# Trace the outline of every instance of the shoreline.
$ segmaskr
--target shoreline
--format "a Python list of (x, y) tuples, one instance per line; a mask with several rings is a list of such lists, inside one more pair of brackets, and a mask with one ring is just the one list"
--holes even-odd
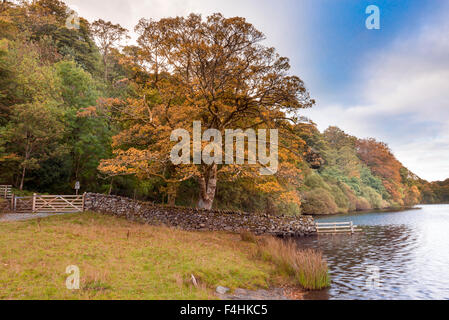
[(363, 210), (349, 211), (346, 213), (336, 213), (322, 214), (318, 214), (308, 215), (314, 218), (318, 218), (332, 216), (340, 216), (347, 215), (362, 214), (380, 212), (396, 212), (412, 210), (421, 210), (421, 208), (417, 207), (415, 207), (423, 204), (416, 204), (418, 205), (411, 207), (393, 207), (381, 209), (371, 209)]

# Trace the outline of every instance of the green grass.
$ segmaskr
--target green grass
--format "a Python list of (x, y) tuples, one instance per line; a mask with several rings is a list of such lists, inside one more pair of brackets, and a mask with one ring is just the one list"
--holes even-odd
[[(0, 299), (214, 299), (214, 288), (219, 285), (235, 288), (245, 288), (249, 289), (266, 288), (278, 281), (275, 263), (255, 259), (257, 244), (241, 241), (240, 235), (212, 232), (186, 232), (173, 229), (143, 225), (112, 217), (93, 213), (81, 214), (49, 217), (45, 219), (22, 222), (0, 223)], [(80, 270), (80, 290), (68, 290), (65, 285), (67, 275), (65, 271), (68, 265), (77, 265)], [(193, 286), (189, 279), (193, 273), (199, 283), (198, 287)]]

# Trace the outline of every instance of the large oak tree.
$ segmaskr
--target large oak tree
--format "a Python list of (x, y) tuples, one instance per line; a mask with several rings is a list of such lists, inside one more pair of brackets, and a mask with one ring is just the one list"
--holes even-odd
[[(159, 176), (172, 183), (194, 177), (199, 180), (199, 208), (212, 208), (219, 172), (228, 177), (256, 175), (255, 167), (247, 164), (237, 165), (202, 164), (173, 166), (169, 160), (171, 147), (170, 134), (173, 130), (181, 128), (192, 132), (192, 121), (201, 121), (203, 130), (216, 129), (224, 134), (226, 129), (279, 129), (279, 170), (276, 176), (264, 178), (259, 186), (262, 190), (282, 193), (278, 187), (279, 180), (298, 177), (298, 161), (302, 161), (300, 150), (304, 143), (295, 133), (296, 123), (301, 121), (298, 110), (312, 106), (314, 102), (310, 97), (301, 79), (288, 73), (290, 67), (288, 58), (279, 56), (274, 49), (263, 45), (264, 35), (242, 17), (226, 18), (219, 14), (214, 14), (204, 19), (199, 15), (192, 14), (187, 17), (168, 18), (157, 21), (141, 19), (136, 29), (139, 34), (139, 67), (151, 74), (151, 81), (143, 85), (142, 92), (146, 92), (145, 97), (128, 103), (114, 103), (121, 106), (120, 113), (123, 130), (114, 140), (116, 158), (104, 161), (100, 168), (109, 175), (130, 173), (145, 176)], [(154, 93), (155, 98), (149, 101), (148, 94)]]

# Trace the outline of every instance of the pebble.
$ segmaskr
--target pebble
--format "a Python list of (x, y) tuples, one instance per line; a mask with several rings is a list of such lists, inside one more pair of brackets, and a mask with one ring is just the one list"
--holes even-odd
[(218, 294), (222, 294), (223, 295), (230, 291), (230, 289), (226, 287), (220, 286), (219, 285), (216, 289), (216, 291)]

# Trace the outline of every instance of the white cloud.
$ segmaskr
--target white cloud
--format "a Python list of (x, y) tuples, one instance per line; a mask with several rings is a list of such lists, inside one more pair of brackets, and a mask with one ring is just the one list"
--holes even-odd
[[(358, 69), (365, 70), (357, 83), (348, 88), (360, 93), (364, 101), (358, 105), (349, 106), (338, 101), (318, 105), (303, 113), (313, 119), (323, 129), (330, 125), (337, 125), (349, 133), (362, 137), (372, 136), (389, 143), (395, 153), (401, 162), (423, 178), (432, 180), (449, 178), (449, 10), (441, 10), (441, 17), (431, 17), (430, 24), (421, 26), (418, 32), (412, 32), (417, 28), (410, 28), (393, 43), (384, 50), (365, 57)], [(298, 38), (304, 38), (308, 21), (306, 3), (300, 8), (290, 8), (291, 2), (278, 3), (273, 1), (239, 0), (216, 1), (210, 0), (142, 0), (137, 1), (123, 0), (65, 0), (68, 5), (75, 6), (80, 15), (92, 21), (100, 18), (121, 24), (131, 31), (141, 17), (158, 19), (166, 16), (186, 15), (192, 12), (208, 15), (214, 12), (220, 12), (227, 16), (243, 16), (267, 35), (267, 44), (276, 47), (281, 54), (292, 58), (292, 65), (301, 70), (311, 67), (303, 64), (302, 56), (306, 50), (301, 50), (298, 44)], [(290, 13), (295, 11), (295, 21), (302, 21), (304, 28), (293, 28)], [(311, 92), (321, 102), (326, 92)]]
[[(67, 5), (74, 9), (83, 17), (92, 22), (100, 18), (107, 21), (120, 24), (132, 32), (135, 26), (141, 18), (149, 18), (158, 19), (166, 17), (185, 16), (191, 13), (199, 13), (205, 16), (219, 12), (227, 17), (236, 16), (244, 17), (267, 36), (267, 44), (276, 48), (280, 54), (285, 55), (295, 53), (294, 44), (299, 30), (292, 30), (290, 21), (287, 16), (290, 12), (288, 5), (294, 5), (295, 1), (290, 4), (285, 3), (281, 4), (274, 1), (264, 0), (175, 0), (94, 0), (63, 0)], [(305, 13), (301, 11), (295, 13), (296, 18), (300, 19)], [(132, 41), (136, 40), (136, 36), (132, 34)]]
[(356, 106), (349, 106), (336, 103), (319, 106), (304, 113), (324, 129), (330, 125), (336, 125), (350, 133), (362, 137), (370, 136), (383, 140), (389, 144), (401, 162), (423, 178), (430, 180), (441, 180), (449, 177), (449, 25), (447, 16), (434, 20), (434, 26), (424, 25), (419, 32), (401, 36), (386, 50), (373, 54), (364, 61), (364, 73), (360, 80), (364, 104)]

